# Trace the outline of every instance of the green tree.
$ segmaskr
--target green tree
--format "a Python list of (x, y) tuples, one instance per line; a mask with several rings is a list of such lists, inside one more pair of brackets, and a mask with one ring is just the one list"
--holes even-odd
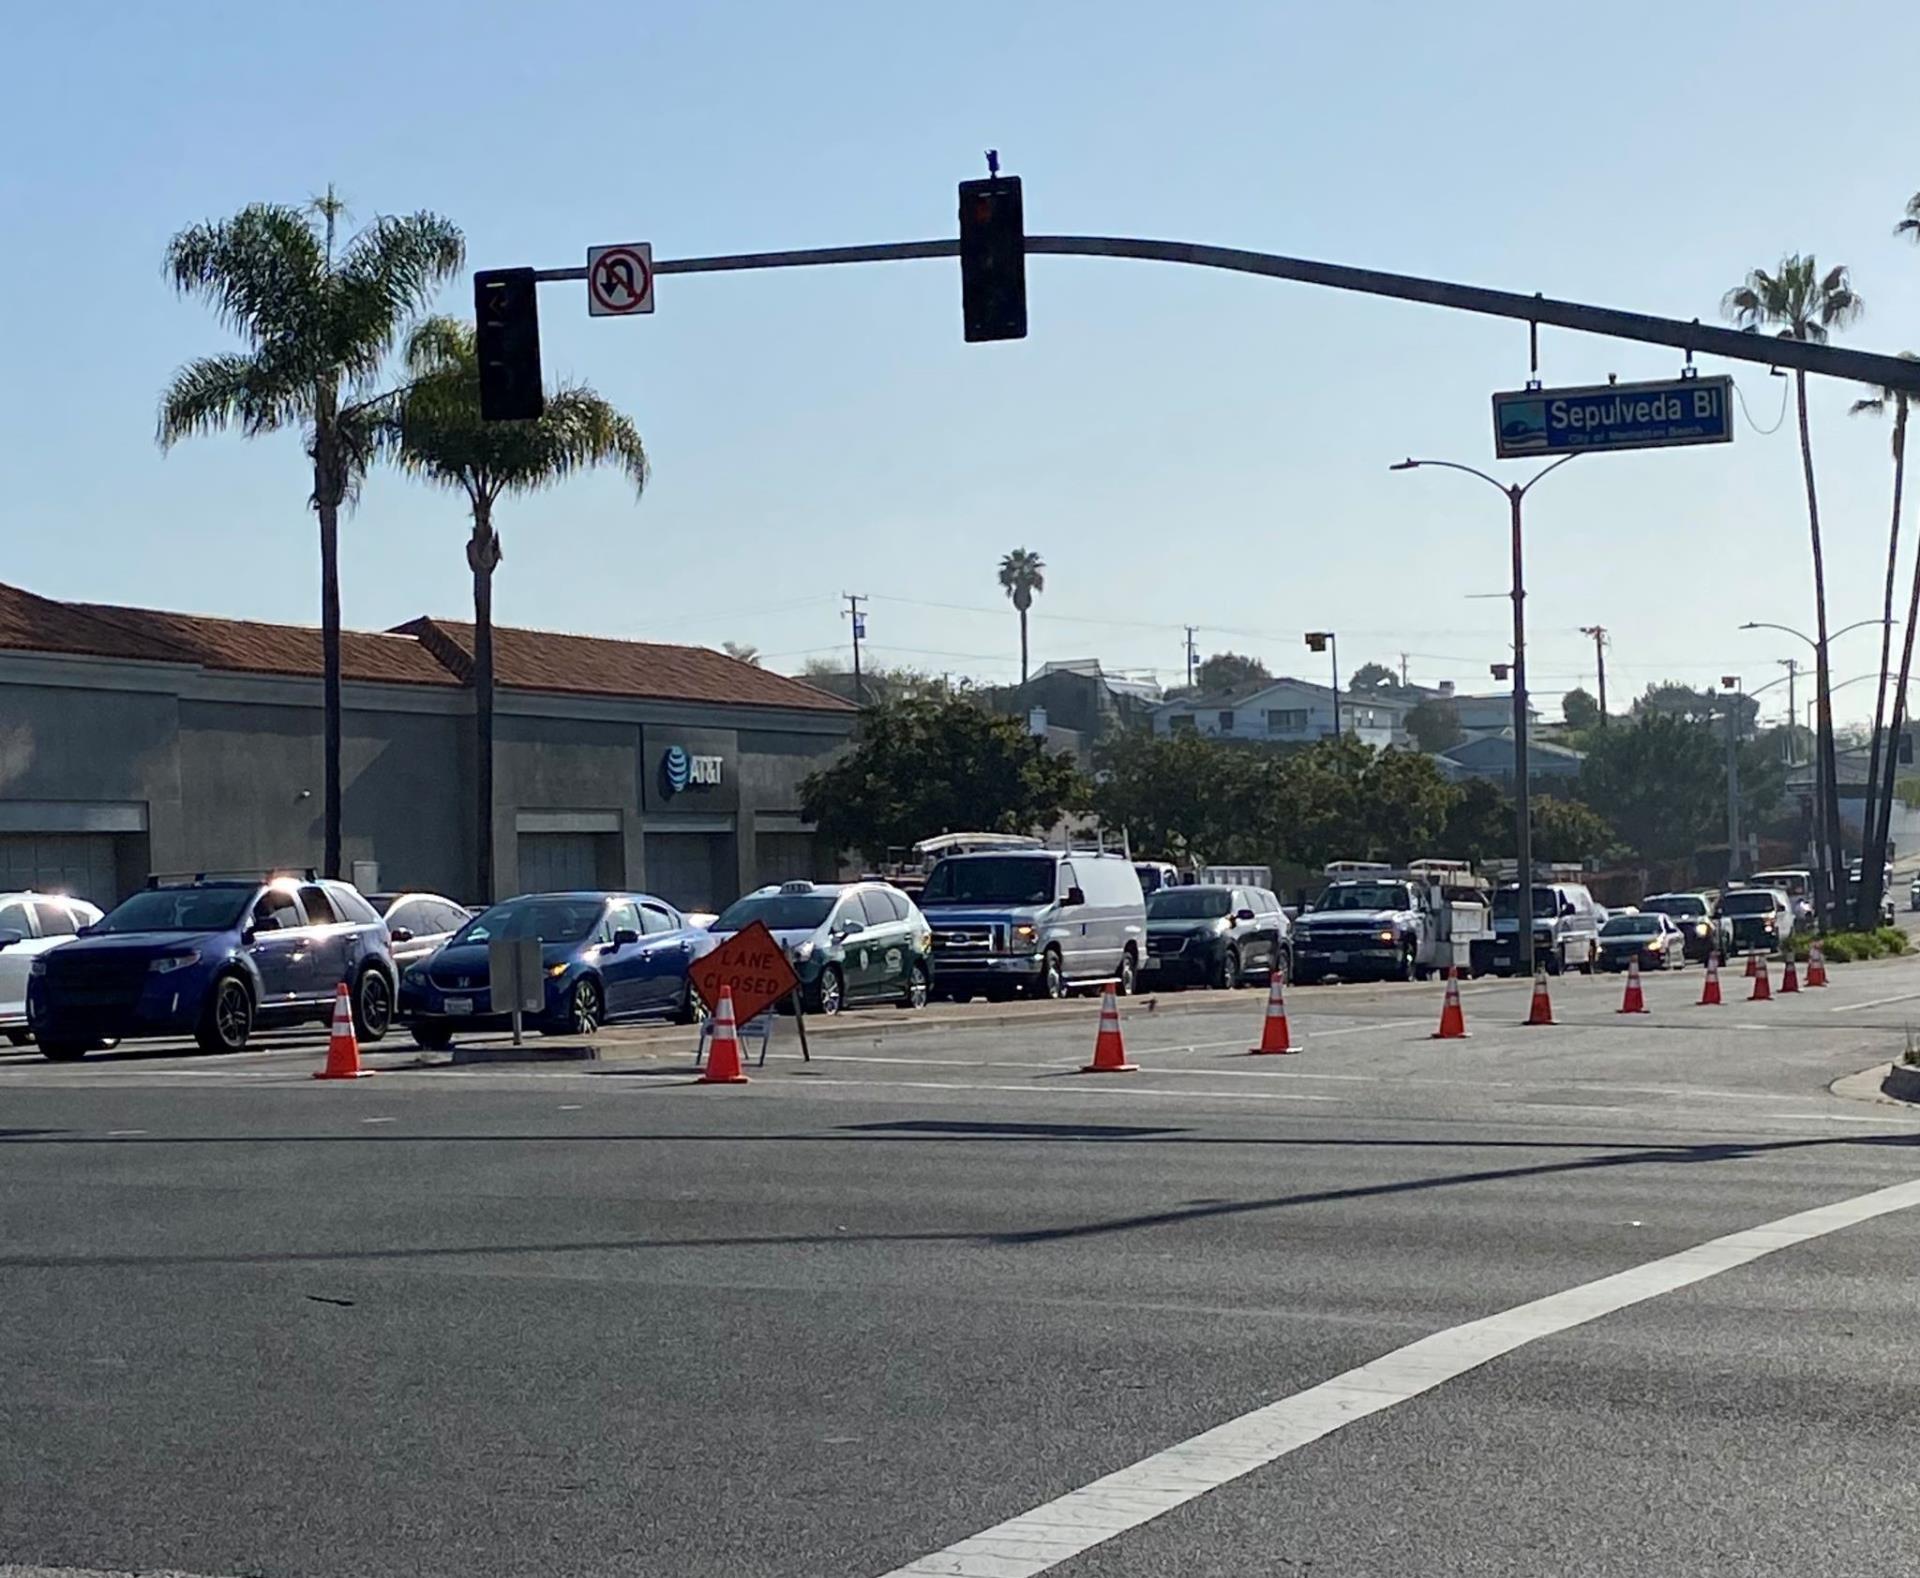
[(389, 409), (389, 433), (403, 470), (465, 494), (472, 523), (464, 554), (472, 579), (474, 627), (476, 894), (481, 903), (493, 901), (494, 747), (493, 577), (503, 556), (493, 514), (502, 495), (532, 493), (599, 464), (618, 465), (640, 496), (648, 477), (648, 460), (635, 425), (585, 385), (563, 385), (548, 394), (543, 416), (530, 422), (487, 422), (481, 418), (479, 365), (472, 325), (454, 319), (434, 316), (417, 326), (409, 338), (405, 358), (410, 381)]
[[(1784, 257), (1776, 274), (1757, 268), (1723, 298), (1723, 311), (1742, 327), (1755, 331), (1771, 326), (1779, 338), (1825, 344), (1832, 331), (1856, 322), (1864, 309), (1843, 264), (1821, 273), (1812, 254)], [(1845, 891), (1831, 693), (1825, 568), (1811, 440), (1805, 371), (1795, 370), (1794, 384), (1813, 566), (1817, 639), (1816, 654), (1817, 749), (1822, 767), (1821, 841), (1826, 845), (1823, 863), (1836, 893)]]
[(1596, 727), (1600, 721), (1600, 709), (1596, 698), (1582, 687), (1577, 687), (1565, 694), (1562, 699), (1563, 718), (1570, 729), (1581, 731)]
[(962, 698), (921, 697), (872, 705), (862, 711), (852, 749), (801, 783), (804, 814), (837, 849), (857, 849), (874, 856), (943, 831), (1033, 832), (1050, 826), (1085, 802), (1086, 785), (1070, 756), (1049, 754), (1018, 720), (987, 712)]
[(379, 217), (339, 247), (336, 227), (345, 207), (330, 190), (305, 208), (265, 203), (249, 205), (230, 218), (193, 225), (171, 238), (164, 268), (178, 292), (206, 300), (246, 348), (196, 359), (179, 369), (162, 395), (156, 435), (163, 450), (187, 436), (237, 427), (247, 438), (299, 426), (313, 473), (308, 501), (319, 519), (323, 682), (324, 869), (337, 878), (341, 868), (341, 703), (338, 526), (341, 507), (352, 500), (375, 451), (380, 424), (377, 399), (368, 399), (383, 364), (406, 323), (464, 263), (464, 241), (453, 223), (432, 213)]
[(1724, 744), (1713, 727), (1658, 712), (1643, 712), (1604, 730), (1595, 730), (1579, 775), (1579, 798), (1606, 818), (1619, 841), (1649, 861), (1681, 858), (1724, 838), (1725, 791)]
[[(1893, 689), (1891, 720), (1887, 717), (1887, 696), (1904, 483), (1904, 467), (1910, 398), (1906, 391), (1882, 387), (1851, 405), (1851, 414), (1891, 414), (1892, 499), (1883, 605), (1882, 643), (1864, 825), (1861, 889), (1855, 923), (1864, 929), (1876, 925), (1884, 886), (1884, 866), (1889, 835), (1897, 752), (1892, 746), (1904, 726), (1906, 689), (1911, 675), (1915, 617), (1920, 617), (1920, 558), (1916, 561), (1898, 677)], [(1908, 204), (1908, 215), (1896, 232), (1920, 236), (1920, 193)]]
[(1368, 662), (1360, 665), (1352, 674), (1347, 688), (1352, 694), (1369, 695), (1393, 695), (1402, 688), (1397, 672), (1389, 666), (1375, 662)]
[(1020, 669), (1021, 683), (1026, 685), (1029, 675), (1029, 647), (1028, 616), (1035, 596), (1045, 589), (1044, 562), (1039, 554), (1019, 547), (1004, 555), (999, 565), (998, 582), (1018, 612), (1020, 629)]
[(1583, 861), (1604, 855), (1614, 842), (1612, 831), (1606, 818), (1579, 800), (1547, 796), (1534, 796), (1530, 804), (1533, 857), (1541, 861)]
[(1408, 711), (1405, 718), (1405, 728), (1421, 751), (1432, 753), (1441, 752), (1461, 742), (1465, 737), (1457, 706), (1449, 697), (1425, 697)]
[(760, 666), (759, 649), (754, 644), (729, 641), (723, 641), (722, 648), (726, 655), (754, 667)]
[(1516, 840), (1514, 807), (1511, 799), (1494, 781), (1473, 777), (1456, 786), (1454, 798), (1449, 804), (1438, 844), (1439, 854), (1447, 858), (1462, 858), (1478, 863), (1497, 858), (1512, 858)]
[(1231, 690), (1254, 681), (1266, 681), (1272, 677), (1266, 665), (1258, 658), (1228, 651), (1212, 655), (1199, 664), (1195, 672), (1195, 684), (1202, 693), (1214, 693)]
[(1263, 859), (1272, 847), (1264, 838), (1271, 800), (1264, 792), (1268, 760), (1253, 752), (1193, 733), (1157, 735), (1141, 729), (1112, 733), (1097, 750), (1092, 805), (1104, 826), (1125, 830), (1133, 849), (1187, 865)]

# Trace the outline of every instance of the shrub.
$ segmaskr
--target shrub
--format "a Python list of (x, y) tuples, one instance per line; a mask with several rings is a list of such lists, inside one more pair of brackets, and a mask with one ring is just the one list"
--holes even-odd
[[(1905, 933), (1896, 927), (1882, 927), (1869, 931), (1846, 931), (1829, 934), (1819, 939), (1825, 961), (1830, 964), (1850, 963), (1909, 952), (1910, 944)], [(1808, 958), (1812, 939), (1809, 934), (1797, 933), (1790, 939), (1789, 948), (1795, 960), (1803, 962)]]

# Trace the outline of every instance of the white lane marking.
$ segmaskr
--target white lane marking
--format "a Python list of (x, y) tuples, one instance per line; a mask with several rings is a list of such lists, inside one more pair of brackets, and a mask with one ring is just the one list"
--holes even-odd
[(110, 1138), (125, 1137), (135, 1137), (148, 1135), (149, 1131), (142, 1129), (121, 1129), (108, 1131), (106, 1136)]
[(557, 1109), (561, 1111), (574, 1111), (583, 1110), (583, 1104), (561, 1104)]
[(1831, 1014), (1850, 1012), (1920, 999), (1920, 992), (1910, 992), (1861, 1002), (1837, 1005), (1826, 1009)]
[(1321, 1384), (1251, 1411), (964, 1540), (888, 1572), (886, 1578), (1030, 1578), (1361, 1419), (1422, 1394), (1518, 1348), (1841, 1229), (1920, 1204), (1919, 1179), (1762, 1224), (1481, 1319), (1438, 1332)]
[(364, 1124), (382, 1124), (391, 1123), (396, 1120), (390, 1116), (371, 1116), (366, 1117), (361, 1120)]

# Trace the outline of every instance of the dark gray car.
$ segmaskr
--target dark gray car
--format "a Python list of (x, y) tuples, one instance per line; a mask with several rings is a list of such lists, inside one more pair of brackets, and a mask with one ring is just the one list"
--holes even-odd
[(1148, 978), (1153, 985), (1205, 984), (1228, 989), (1239, 985), (1248, 974), (1280, 970), (1283, 980), (1287, 978), (1289, 925), (1274, 895), (1259, 889), (1218, 885), (1197, 885), (1165, 889), (1151, 894), (1146, 901)]

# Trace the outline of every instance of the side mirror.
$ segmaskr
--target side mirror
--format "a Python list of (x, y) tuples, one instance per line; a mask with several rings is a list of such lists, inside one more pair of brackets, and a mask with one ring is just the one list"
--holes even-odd
[(860, 934), (866, 929), (862, 922), (855, 920), (850, 919), (841, 921), (834, 929), (835, 934), (844, 941)]
[(1252, 909), (1246, 908), (1242, 908), (1236, 912), (1235, 916), (1236, 920), (1243, 922), (1252, 921), (1256, 918), (1255, 913)]
[(415, 935), (411, 929), (404, 926), (390, 928), (389, 932), (390, 940), (394, 942), (403, 943), (413, 940)]
[(640, 933), (630, 928), (621, 927), (615, 930), (613, 934), (613, 945), (615, 949), (639, 943), (640, 939)]
[(25, 934), (16, 929), (6, 928), (0, 930), (0, 949), (12, 946), (25, 940)]
[(1062, 902), (1065, 906), (1080, 906), (1086, 904), (1086, 899), (1083, 889), (1078, 886), (1074, 886), (1069, 889)]
[(241, 938), (243, 945), (251, 945), (257, 940), (259, 930), (257, 926), (250, 922), (243, 930)]

